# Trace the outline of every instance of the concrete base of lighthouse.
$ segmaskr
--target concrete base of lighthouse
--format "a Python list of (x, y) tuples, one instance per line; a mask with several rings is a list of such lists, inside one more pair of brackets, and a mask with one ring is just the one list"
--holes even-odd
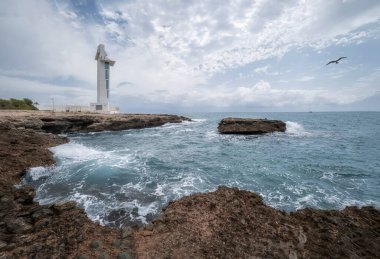
[(119, 107), (110, 106), (108, 102), (108, 104), (100, 103), (90, 103), (90, 110), (93, 112), (100, 113), (111, 114), (115, 114), (119, 113)]

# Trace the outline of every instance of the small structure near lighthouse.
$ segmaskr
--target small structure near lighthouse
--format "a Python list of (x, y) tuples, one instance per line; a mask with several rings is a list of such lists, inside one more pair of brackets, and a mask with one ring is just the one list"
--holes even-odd
[(115, 113), (118, 111), (114, 107), (110, 107), (109, 99), (110, 95), (110, 69), (115, 63), (115, 61), (108, 58), (107, 54), (105, 50), (105, 46), (103, 44), (99, 44), (95, 57), (95, 60), (97, 60), (97, 103), (91, 103), (92, 108), (96, 111), (101, 112), (106, 112)]

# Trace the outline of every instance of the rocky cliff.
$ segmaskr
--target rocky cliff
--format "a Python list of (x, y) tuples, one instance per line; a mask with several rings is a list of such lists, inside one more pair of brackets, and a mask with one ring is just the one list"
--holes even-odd
[(239, 134), (250, 135), (270, 133), (278, 131), (283, 133), (286, 129), (286, 125), (284, 122), (277, 120), (258, 119), (242, 118), (225, 118), (221, 120), (218, 126), (219, 133), (224, 134)]
[(380, 258), (380, 211), (372, 207), (348, 207), (341, 211), (309, 209), (305, 209), (290, 213), (272, 208), (264, 204), (260, 195), (235, 188), (219, 187), (216, 191), (204, 194), (195, 194), (170, 203), (159, 218), (155, 220), (149, 225), (134, 234), (136, 254), (141, 258)]
[(119, 114), (115, 115), (87, 113), (82, 114), (78, 113), (74, 115), (70, 113), (30, 112), (21, 111), (23, 112), (0, 112), (0, 124), (7, 125), (2, 127), (12, 127), (22, 129), (42, 130), (45, 132), (57, 134), (71, 132), (87, 132), (110, 131), (115, 131), (131, 129), (135, 129), (160, 126), (166, 123), (179, 123), (185, 121), (189, 121), (190, 119), (182, 116), (162, 114)]

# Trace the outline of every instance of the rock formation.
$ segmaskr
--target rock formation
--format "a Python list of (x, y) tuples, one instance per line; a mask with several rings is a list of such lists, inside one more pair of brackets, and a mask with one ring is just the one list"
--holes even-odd
[(135, 245), (135, 251), (139, 258), (378, 258), (380, 254), (380, 211), (372, 207), (348, 207), (342, 211), (309, 209), (305, 209), (290, 213), (272, 208), (264, 204), (261, 197), (257, 194), (235, 188), (219, 187), (216, 191), (203, 194), (194, 194), (168, 204), (161, 216), (143, 229), (138, 230), (134, 235)]
[(110, 131), (114, 131), (152, 127), (160, 126), (166, 123), (179, 123), (185, 121), (189, 121), (190, 119), (182, 116), (162, 114), (119, 114), (115, 115), (86, 113), (82, 114), (63, 113), (37, 112), (27, 112), (7, 112), (5, 116), (0, 116), (0, 124), (6, 125), (11, 125), (15, 128), (20, 128), (40, 130), (50, 133), (58, 134), (70, 132), (87, 132)]
[(223, 118), (219, 124), (218, 129), (219, 133), (224, 134), (241, 134), (245, 135), (262, 134), (276, 132), (276, 131), (283, 132), (286, 130), (286, 125), (284, 122), (277, 120), (258, 119), (240, 118)]

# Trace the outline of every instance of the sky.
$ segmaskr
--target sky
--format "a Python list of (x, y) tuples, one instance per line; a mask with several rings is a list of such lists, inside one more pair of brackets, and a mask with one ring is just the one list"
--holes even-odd
[[(29, 98), (41, 104), (51, 104), (52, 99), (58, 104), (86, 105), (96, 101), (96, 67), (95, 55), (98, 44), (104, 44), (108, 57), (117, 62), (111, 69), (110, 102), (125, 112), (158, 112), (183, 113), (187, 112), (274, 111), (380, 111), (380, 0), (212, 0), (208, 1), (178, 0), (165, 1), (77, 0), (22, 0), (12, 1), (0, 0), (0, 98)], [(348, 57), (339, 63), (326, 66), (327, 62), (343, 56)]]

